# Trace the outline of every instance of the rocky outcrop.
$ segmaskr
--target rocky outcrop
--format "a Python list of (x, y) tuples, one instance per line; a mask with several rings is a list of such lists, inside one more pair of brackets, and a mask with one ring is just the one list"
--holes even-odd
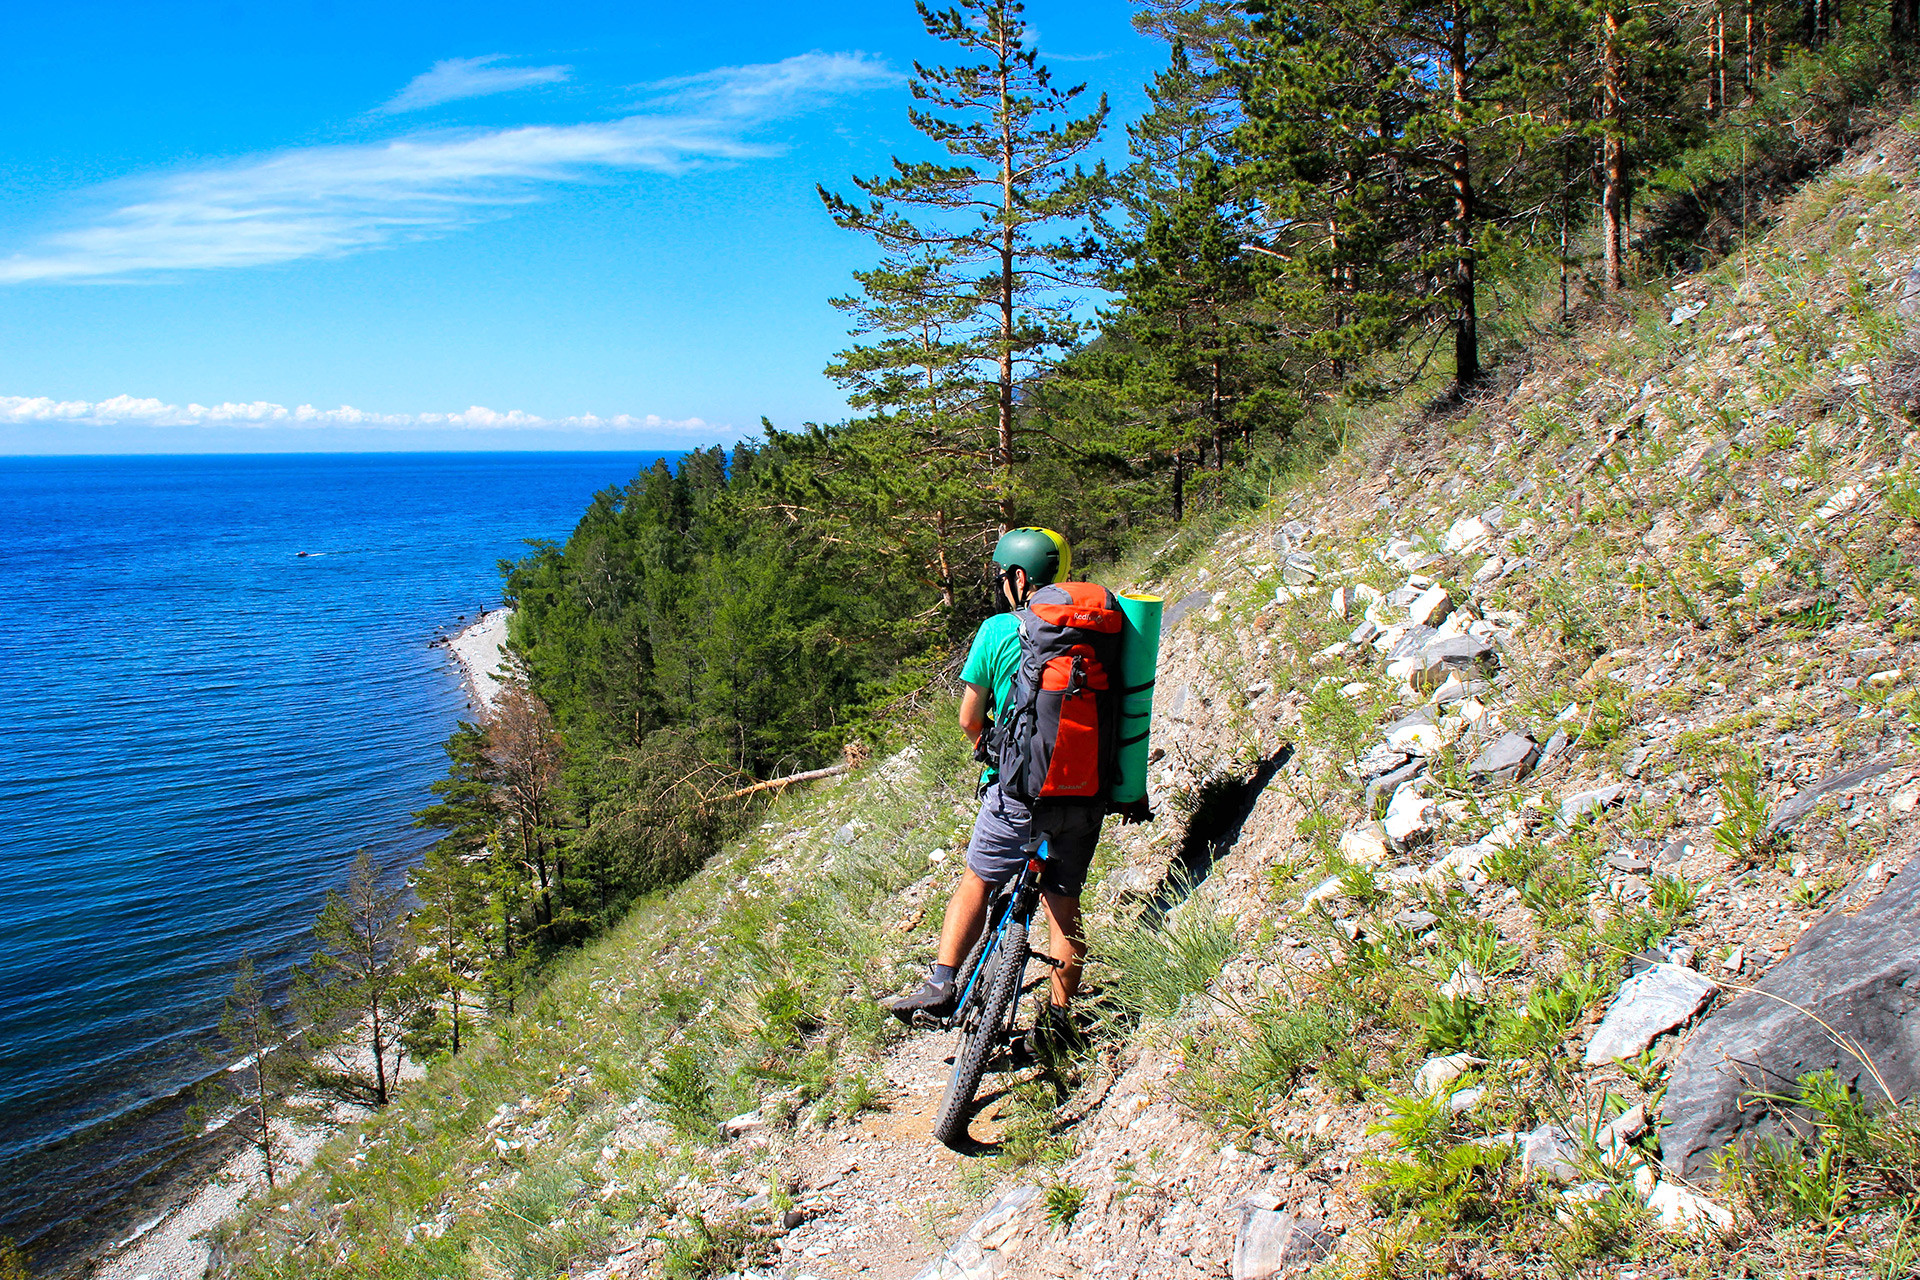
[[(1830, 1068), (1868, 1100), (1907, 1099), (1920, 1092), (1920, 865), (1887, 878), (1882, 864), (1874, 864), (1844, 899), (1805, 933), (1784, 960), (1754, 986), (1704, 1022), (1675, 1063), (1663, 1109), (1669, 1123), (1662, 1137), (1663, 1158), (1669, 1169), (1692, 1179), (1713, 1174), (1713, 1156), (1731, 1143), (1779, 1124), (1777, 1111), (1752, 1105), (1752, 1093), (1789, 1094), (1802, 1076)], [(1855, 912), (1848, 911), (1881, 884), (1886, 886)]]

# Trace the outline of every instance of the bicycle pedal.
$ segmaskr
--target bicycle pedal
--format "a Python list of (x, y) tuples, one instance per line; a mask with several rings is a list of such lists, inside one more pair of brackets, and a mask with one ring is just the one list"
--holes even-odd
[(1061, 969), (1065, 967), (1064, 962), (1030, 948), (1028, 952), (1029, 959), (1038, 961), (1055, 969)]

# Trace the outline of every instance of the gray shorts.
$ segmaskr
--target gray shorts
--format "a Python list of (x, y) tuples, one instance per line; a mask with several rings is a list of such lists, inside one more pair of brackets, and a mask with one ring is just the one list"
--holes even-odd
[(1027, 859), (1026, 845), (1036, 832), (1046, 835), (1049, 849), (1041, 880), (1042, 890), (1068, 897), (1080, 896), (1105, 815), (1099, 806), (1066, 806), (1041, 808), (1038, 814), (994, 784), (984, 794), (967, 853), (967, 867), (988, 884), (997, 885), (1013, 878)]

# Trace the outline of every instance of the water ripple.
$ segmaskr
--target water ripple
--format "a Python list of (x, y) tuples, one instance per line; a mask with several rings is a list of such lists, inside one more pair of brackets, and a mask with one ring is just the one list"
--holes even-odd
[(10, 538), (0, 577), (11, 614), (0, 645), (9, 696), (0, 710), (0, 924), (9, 945), (0, 955), (0, 1234), (24, 1238), (56, 1262), (92, 1231), (111, 1231), (116, 1197), (181, 1152), (177, 1098), (207, 1069), (201, 1053), (240, 955), (252, 954), (270, 986), (284, 986), (289, 965), (312, 947), (305, 928), (361, 848), (396, 879), (429, 841), (409, 820), (446, 764), (438, 744), (468, 709), (449, 661), (425, 641), (498, 598), (497, 560), (524, 552), (524, 538), (563, 539), (595, 491), (627, 481), (656, 454), (0, 459), (0, 526)]

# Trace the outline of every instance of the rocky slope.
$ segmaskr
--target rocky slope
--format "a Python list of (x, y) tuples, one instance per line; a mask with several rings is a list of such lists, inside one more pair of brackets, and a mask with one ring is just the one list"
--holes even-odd
[(1876, 1207), (1867, 1178), (1816, 1213), (1751, 1169), (1722, 1180), (1689, 1135), (1725, 1133), (1727, 1046), (1777, 973), (1810, 1001), (1872, 971), (1824, 1013), (1907, 1053), (1900, 1065), (1797, 1027), (1798, 1057), (1766, 1068), (1774, 1092), (1824, 1065), (1867, 1097), (1879, 1081), (1911, 1088), (1913, 950), (1867, 960), (1850, 939), (1900, 913), (1920, 798), (1914, 729), (1920, 500), (1910, 406), (1920, 375), (1914, 128), (1893, 126), (1786, 207), (1772, 237), (1663, 297), (1624, 306), (1462, 408), (1386, 422), (1244, 525), (1172, 541), (1127, 584), (1168, 596), (1152, 780), (1159, 823), (1109, 831), (1094, 890), (1096, 1050), (1066, 1068), (995, 1076), (966, 1157), (927, 1139), (950, 1045), (895, 1031), (870, 1005), (922, 964), (971, 814), (950, 730), (857, 777), (778, 802), (754, 836), (562, 975), (542, 1000), (325, 1158), (294, 1190), (233, 1228), (222, 1267), (230, 1273), (876, 1276), (1503, 1275), (1908, 1274), (1898, 1210)]

